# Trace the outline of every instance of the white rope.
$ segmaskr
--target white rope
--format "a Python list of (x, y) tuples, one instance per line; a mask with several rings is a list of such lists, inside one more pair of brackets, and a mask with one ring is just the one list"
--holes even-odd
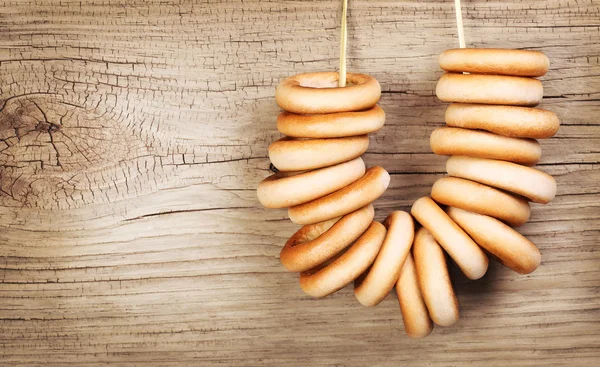
[(461, 8), (461, 4), (460, 0), (455, 0), (455, 5), (456, 21), (460, 48), (465, 48), (466, 46), (465, 41), (463, 24)]
[(340, 47), (340, 57), (339, 72), (338, 87), (346, 87), (346, 56), (347, 34), (347, 26), (346, 22), (347, 14), (347, 0), (343, 0), (343, 4), (341, 24)]

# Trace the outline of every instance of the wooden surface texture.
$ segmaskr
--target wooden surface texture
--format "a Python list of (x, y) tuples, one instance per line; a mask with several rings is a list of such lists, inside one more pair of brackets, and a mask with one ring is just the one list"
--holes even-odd
[[(359, 306), (350, 287), (319, 301), (302, 294), (295, 274), (287, 273), (279, 262), (279, 250), (297, 227), (287, 220), (286, 211), (261, 209), (254, 191), (268, 173), (267, 145), (277, 137), (274, 88), (282, 78), (299, 72), (336, 70), (341, 1), (59, 0), (1, 0), (0, 5), (0, 365), (123, 365), (418, 366), (600, 366), (600, 0), (462, 1), (467, 45), (543, 50), (551, 60), (551, 69), (543, 79), (546, 98), (541, 106), (558, 113), (563, 123), (556, 137), (541, 142), (544, 154), (539, 168), (557, 178), (558, 195), (548, 206), (533, 205), (531, 221), (519, 229), (541, 248), (543, 263), (532, 275), (517, 275), (494, 262), (484, 279), (472, 283), (451, 269), (461, 308), (461, 319), (453, 328), (437, 328), (426, 340), (411, 340), (404, 335), (398, 304), (393, 294), (373, 309)], [(375, 204), (379, 220), (392, 210), (406, 210), (443, 175), (445, 158), (431, 154), (427, 137), (434, 128), (442, 125), (445, 105), (434, 97), (435, 82), (441, 74), (436, 55), (457, 45), (453, 1), (358, 1), (350, 0), (348, 18), (348, 70), (375, 75), (383, 89), (381, 104), (387, 114), (386, 127), (372, 136), (365, 162), (384, 166), (393, 176), (389, 190)]]

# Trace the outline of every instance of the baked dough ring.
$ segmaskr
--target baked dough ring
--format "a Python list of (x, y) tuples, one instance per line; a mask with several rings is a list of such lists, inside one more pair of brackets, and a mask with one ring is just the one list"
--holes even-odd
[(489, 261), (486, 255), (481, 249), (457, 224), (453, 222), (443, 210), (429, 197), (420, 197), (413, 205), (411, 209), (411, 213), (420, 224), (428, 230), (456, 263), (462, 271), (469, 279), (473, 280), (481, 278), (486, 272), (488, 267)]
[(434, 129), (430, 136), (430, 144), (434, 153), (438, 155), (459, 155), (502, 160), (513, 162), (529, 166), (535, 165), (539, 160), (541, 156), (541, 149), (540, 145), (536, 140), (530, 139), (514, 138), (497, 135), (489, 132), (458, 128), (448, 127)]
[(448, 207), (446, 211), (449, 216), (453, 220), (471, 236), (477, 243), (489, 252), (504, 265), (513, 270), (521, 274), (528, 274), (534, 271), (539, 265), (541, 261), (541, 255), (538, 249), (532, 242), (516, 231), (498, 220), (488, 216), (474, 213), (453, 207)]
[(417, 272), (414, 263), (413, 257), (410, 250), (402, 267), (400, 275), (395, 287), (404, 323), (404, 328), (407, 335), (412, 338), (420, 338), (428, 336), (433, 331), (433, 324), (430, 317), (418, 284)]
[(452, 49), (442, 52), (439, 57), (439, 64), (443, 70), (453, 72), (464, 72), (484, 74), (491, 74), (535, 77), (542, 76), (549, 70), (549, 59), (544, 53), (537, 51), (523, 50), (483, 48), (484, 49), (468, 48)]
[(299, 114), (318, 114), (339, 112), (358, 111), (370, 108), (379, 101), (381, 93), (381, 87), (376, 79), (367, 75), (355, 73), (347, 73), (346, 78), (349, 84), (345, 87), (338, 87), (339, 72), (316, 72), (296, 75), (283, 80), (276, 89), (276, 101), (279, 106), (286, 111)]
[(521, 197), (517, 197), (506, 192), (472, 181), (454, 177), (445, 177), (437, 180), (432, 187), (431, 196), (438, 203), (455, 207), (473, 212), (490, 216), (504, 221), (513, 226), (519, 226), (525, 224), (530, 216), (530, 207), (528, 201)]
[(326, 138), (352, 136), (367, 134), (377, 131), (384, 125), (385, 119), (385, 114), (382, 108), (376, 105), (367, 110), (354, 112), (346, 112), (317, 115), (302, 115), (285, 112), (280, 113), (277, 119), (277, 129), (285, 135), (302, 138)]
[(556, 183), (553, 177), (539, 170), (504, 161), (460, 156), (453, 156), (448, 159), (446, 165), (447, 172), (451, 176), (467, 179), (515, 193), (524, 196), (534, 202), (545, 204), (549, 202), (555, 197), (556, 191)]
[(374, 306), (380, 303), (389, 293), (398, 279), (404, 263), (412, 245), (414, 234), (414, 223), (412, 218), (408, 213), (401, 211), (395, 211), (390, 214), (383, 223), (387, 229), (387, 233), (381, 249), (370, 269), (364, 276), (357, 279), (354, 284), (354, 292), (356, 297), (361, 304), (365, 306)]
[(465, 128), (470, 129), (480, 129), (489, 131), (498, 134), (511, 137), (534, 138), (548, 138), (556, 134), (560, 126), (560, 122), (556, 114), (550, 111), (537, 108), (472, 104), (454, 103), (447, 108), (445, 115), (445, 121), (448, 126)]
[(444, 252), (431, 234), (424, 228), (420, 228), (416, 233), (413, 248), (413, 254), (421, 293), (430, 315), (431, 319), (437, 324), (441, 326), (450, 326), (459, 320), (459, 305), (451, 283)]
[(369, 143), (369, 139), (367, 135), (358, 136), (326, 139), (311, 139), (307, 140), (301, 139), (282, 138), (272, 143), (268, 149), (269, 157), (274, 166), (281, 171), (298, 171), (315, 169), (329, 166), (351, 160), (360, 156), (367, 150)]
[(437, 84), (436, 91), (437, 97), (444, 102), (450, 102), (473, 103), (528, 106), (535, 106), (539, 104), (543, 96), (543, 88), (542, 84), (539, 80), (530, 78), (511, 76), (490, 75), (476, 74), (465, 74), (445, 73), (439, 80)]
[(309, 202), (288, 209), (288, 214), (293, 223), (304, 225), (320, 222), (347, 214), (371, 203), (384, 193), (390, 182), (390, 177), (386, 170), (379, 166), (375, 166), (367, 170), (364, 176), (351, 184), (331, 194)]
[(364, 175), (365, 171), (365, 166), (362, 158), (358, 157), (350, 161), (329, 167), (306, 172), (298, 173), (279, 172), (264, 179), (259, 185), (257, 191), (258, 198), (262, 205), (267, 208), (286, 208), (308, 202), (336, 191), (355, 181)]
[(373, 205), (366, 206), (342, 217), (329, 220), (324, 222), (303, 226), (287, 241), (280, 254), (280, 261), (289, 271), (296, 272), (306, 271), (315, 267), (333, 257), (352, 243), (361, 235), (363, 234), (373, 221), (374, 213)]
[(359, 276), (372, 264), (380, 249), (386, 234), (386, 229), (381, 223), (373, 222), (363, 235), (344, 253), (330, 263), (316, 269), (301, 273), (299, 281), (300, 285), (304, 292), (314, 297), (323, 297), (332, 293), (342, 288), (354, 280)]

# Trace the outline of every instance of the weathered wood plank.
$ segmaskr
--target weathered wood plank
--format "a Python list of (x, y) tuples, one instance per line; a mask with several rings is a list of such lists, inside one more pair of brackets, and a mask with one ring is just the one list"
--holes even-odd
[[(417, 342), (406, 338), (394, 294), (376, 308), (359, 307), (350, 287), (319, 301), (302, 294), (295, 275), (285, 272), (277, 260), (281, 245), (298, 228), (286, 219), (286, 210), (262, 210), (255, 197), (256, 184), (269, 174), (266, 148), (276, 138), (274, 88), (283, 77), (305, 71), (336, 70), (340, 3), (335, 1), (73, 0), (0, 0), (0, 364), (5, 365), (73, 364), (174, 365), (451, 365), (596, 366), (600, 358), (600, 122), (600, 5), (597, 0), (463, 1), (467, 42), (472, 46), (538, 49), (550, 56), (551, 70), (543, 79), (546, 98), (541, 107), (556, 111), (563, 123), (556, 137), (541, 142), (544, 154), (539, 168), (557, 177), (558, 195), (549, 206), (533, 205), (531, 221), (519, 229), (540, 247), (544, 261), (535, 273), (522, 277), (493, 262), (487, 275), (477, 283), (466, 280), (456, 268), (451, 268), (461, 307), (461, 321), (452, 328), (436, 328), (431, 337)], [(443, 124), (444, 105), (433, 96), (440, 72), (436, 59), (439, 52), (457, 45), (452, 1), (351, 1), (349, 10), (348, 69), (374, 75), (382, 84), (386, 126), (373, 136), (365, 160), (369, 165), (382, 165), (392, 173), (391, 187), (376, 203), (376, 217), (382, 220), (390, 210), (408, 210), (415, 199), (428, 193), (433, 182), (444, 174), (445, 158), (433, 155), (429, 148), (429, 132)]]

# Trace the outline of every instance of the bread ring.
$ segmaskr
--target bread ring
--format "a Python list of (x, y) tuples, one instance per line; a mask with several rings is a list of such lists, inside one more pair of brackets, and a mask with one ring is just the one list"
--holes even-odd
[(303, 226), (287, 241), (280, 254), (280, 261), (289, 271), (296, 272), (302, 272), (313, 268), (333, 257), (352, 243), (361, 235), (363, 234), (373, 221), (374, 213), (373, 205), (366, 206), (342, 217), (329, 220), (324, 222)]
[(298, 171), (315, 169), (329, 166), (351, 160), (360, 156), (367, 150), (369, 143), (369, 139), (367, 135), (358, 136), (326, 139), (312, 139), (308, 140), (300, 139), (282, 138), (274, 142), (269, 146), (268, 151), (270, 160), (277, 169), (281, 171)]
[(453, 222), (443, 210), (429, 197), (420, 197), (413, 205), (411, 209), (411, 213), (420, 224), (428, 230), (456, 263), (462, 271), (469, 279), (473, 280), (481, 278), (487, 271), (489, 261), (486, 255), (481, 249), (457, 224)]
[(410, 250), (402, 267), (400, 275), (395, 287), (404, 323), (404, 328), (407, 335), (412, 338), (420, 338), (428, 336), (433, 331), (433, 324), (428, 313), (428, 311), (419, 288), (417, 273), (412, 255)]
[(276, 89), (276, 101), (279, 106), (286, 111), (299, 114), (317, 114), (354, 111), (369, 109), (379, 101), (381, 93), (381, 87), (376, 79), (367, 75), (355, 73), (347, 73), (346, 78), (349, 84), (345, 87), (338, 87), (339, 72), (317, 72), (296, 75), (283, 80)]
[(438, 203), (455, 207), (473, 212), (490, 216), (504, 221), (513, 226), (519, 226), (525, 224), (530, 216), (530, 207), (528, 201), (524, 199), (494, 188), (472, 181), (454, 177), (445, 177), (437, 180), (432, 187), (431, 196)]
[(348, 250), (333, 261), (321, 268), (308, 271), (300, 274), (300, 285), (304, 292), (314, 297), (323, 297), (332, 293), (342, 288), (353, 281), (365, 271), (372, 263), (377, 255), (385, 237), (386, 231), (385, 227), (381, 223), (373, 222), (366, 231)]
[(365, 166), (362, 158), (358, 157), (350, 161), (324, 168), (297, 174), (295, 173), (291, 174), (287, 172), (279, 172), (264, 179), (258, 186), (257, 193), (259, 200), (264, 207), (271, 208), (285, 208), (304, 203), (326, 195), (338, 190), (357, 180), (365, 174)]
[(505, 49), (487, 49), (464, 48), (460, 49), (452, 49), (442, 52), (439, 57), (439, 64), (443, 70), (453, 72), (464, 72), (484, 74), (491, 74), (535, 77), (542, 76), (549, 70), (549, 58), (543, 53), (538, 51)]
[(530, 241), (518, 232), (496, 219), (485, 215), (478, 214), (452, 207), (448, 207), (446, 211), (448, 215), (482, 247), (488, 251), (504, 265), (513, 270), (521, 274), (528, 274), (534, 271), (539, 265), (541, 261), (541, 255), (537, 247)]
[(412, 217), (408, 213), (401, 211), (395, 211), (390, 214), (383, 223), (387, 229), (387, 233), (381, 249), (370, 269), (364, 276), (357, 279), (354, 285), (354, 292), (356, 297), (361, 304), (365, 306), (374, 306), (380, 303), (388, 294), (398, 280), (403, 264), (412, 245), (414, 234), (414, 225)]
[(360, 208), (372, 202), (384, 193), (390, 181), (390, 177), (386, 170), (381, 167), (377, 166), (367, 170), (364, 176), (351, 184), (331, 194), (309, 202), (289, 208), (288, 214), (293, 223), (304, 225), (320, 222), (347, 214)]
[(524, 196), (534, 202), (545, 204), (549, 202), (555, 197), (556, 191), (556, 183), (553, 177), (539, 170), (504, 161), (460, 156), (453, 156), (448, 159), (446, 165), (446, 170), (450, 176), (458, 177), (474, 181), (505, 190)]
[(450, 326), (459, 320), (459, 305), (451, 283), (444, 252), (431, 234), (425, 228), (421, 228), (416, 232), (413, 247), (413, 254), (415, 262), (415, 266), (422, 296), (427, 307), (431, 319), (437, 324), (441, 326)]
[(354, 112), (346, 112), (316, 115), (302, 115), (285, 112), (280, 113), (277, 119), (277, 129), (285, 135), (302, 138), (329, 138), (361, 135), (371, 133), (377, 131), (384, 125), (385, 119), (385, 114), (382, 108), (375, 104), (373, 107), (367, 110)]
[(436, 91), (437, 97), (441, 100), (445, 102), (478, 103), (487, 104), (501, 104), (524, 106), (535, 106), (539, 104), (543, 96), (543, 87), (540, 81), (536, 79), (512, 76), (487, 75), (479, 74), (465, 74), (445, 73), (439, 80), (437, 84)]
[(445, 115), (445, 121), (448, 126), (458, 127), (472, 129), (480, 129), (489, 131), (498, 134), (511, 137), (534, 138), (548, 138), (556, 134), (560, 126), (560, 122), (556, 114), (550, 111), (537, 108), (472, 104), (454, 103), (447, 108)]
[(497, 135), (489, 132), (449, 127), (443, 127), (434, 130), (430, 136), (430, 144), (434, 153), (438, 155), (459, 155), (502, 160), (508, 161), (530, 166), (535, 165), (539, 160), (541, 156), (541, 149), (540, 145), (536, 140), (530, 139), (514, 138)]

